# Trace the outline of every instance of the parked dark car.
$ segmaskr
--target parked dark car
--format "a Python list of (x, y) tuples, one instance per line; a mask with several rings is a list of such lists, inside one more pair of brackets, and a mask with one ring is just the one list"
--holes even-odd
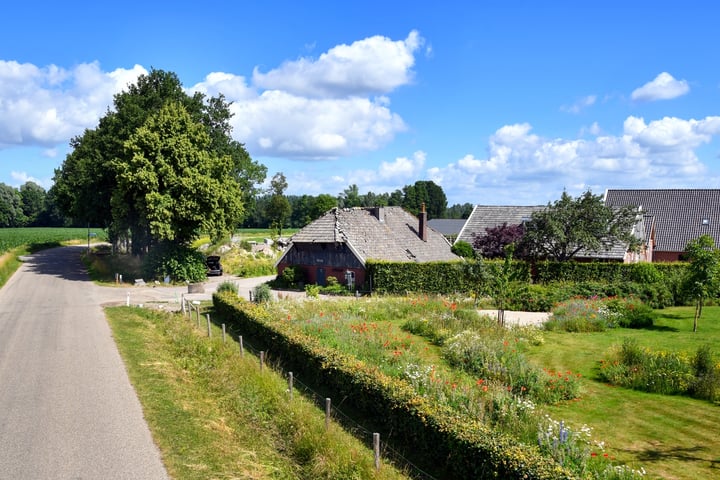
[(223, 271), (219, 256), (209, 256), (206, 258), (207, 274), (209, 276), (223, 276)]

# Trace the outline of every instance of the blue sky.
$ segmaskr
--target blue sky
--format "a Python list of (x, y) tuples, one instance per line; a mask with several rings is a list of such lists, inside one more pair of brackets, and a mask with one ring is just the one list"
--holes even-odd
[(450, 204), (531, 205), (555, 201), (564, 189), (575, 196), (588, 189), (601, 194), (607, 188), (720, 188), (720, 55), (716, 35), (720, 9), (705, 1), (503, 2), (499, 1), (291, 2), (279, 1), (139, 2), (132, 0), (121, 3), (91, 2), (9, 2), (0, 18), (0, 182), (17, 187), (30, 179), (49, 189), (54, 169), (63, 164), (70, 138), (94, 126), (112, 104), (112, 96), (152, 67), (176, 72), (188, 91), (221, 92), (232, 102), (234, 137), (245, 144), (253, 158), (268, 167), (268, 177), (283, 171), (289, 183), (287, 194), (338, 194), (353, 183), (362, 192), (387, 193), (418, 180), (432, 180), (443, 188)]

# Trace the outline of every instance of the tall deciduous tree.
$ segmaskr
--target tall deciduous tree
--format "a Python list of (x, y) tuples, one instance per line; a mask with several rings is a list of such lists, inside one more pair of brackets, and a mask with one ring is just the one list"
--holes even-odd
[(408, 185), (403, 188), (403, 192), (404, 196), (402, 206), (414, 215), (418, 215), (421, 210), (421, 205), (425, 203), (428, 218), (443, 218), (447, 207), (447, 199), (443, 189), (432, 181), (418, 181), (412, 185)]
[(266, 207), (267, 216), (271, 219), (271, 227), (277, 231), (279, 237), (282, 237), (282, 230), (291, 213), (291, 207), (287, 197), (283, 194), (288, 185), (285, 177), (282, 172), (278, 172), (273, 177), (271, 181), (271, 196), (269, 202)]
[(144, 125), (136, 130), (125, 144), (125, 148), (130, 158), (129, 162), (117, 160), (113, 165), (118, 177), (118, 184), (112, 199), (113, 219), (122, 219), (137, 213), (135, 228), (145, 229), (145, 234), (156, 240), (187, 244), (201, 232), (209, 232), (214, 241), (232, 231), (243, 215), (242, 188), (233, 173), (233, 159), (228, 155), (219, 155), (210, 148), (211, 138), (204, 126), (193, 119), (181, 103), (168, 103), (148, 119)]
[(515, 245), (514, 250), (516, 258), (524, 258), (528, 255), (520, 247), (525, 230), (522, 224), (514, 225), (510, 225), (504, 223), (500, 226), (486, 228), (485, 235), (479, 235), (474, 238), (473, 247), (482, 257), (490, 259), (501, 258), (506, 257), (506, 247), (511, 244)]
[(716, 297), (720, 291), (720, 250), (715, 246), (713, 238), (708, 235), (703, 235), (688, 243), (685, 250), (689, 261), (686, 272), (684, 284), (686, 291), (695, 300), (695, 309), (693, 331), (697, 331), (699, 319), (706, 299)]
[(23, 212), (21, 196), (16, 189), (3, 183), (0, 183), (0, 227), (20, 227), (26, 224), (26, 218)]
[[(145, 212), (137, 209), (139, 204), (134, 197), (121, 198), (121, 192), (117, 191), (120, 170), (125, 171), (135, 153), (126, 147), (126, 142), (167, 104), (181, 105), (194, 122), (201, 124), (209, 138), (205, 145), (212, 158), (231, 158), (232, 168), (225, 173), (240, 185), (239, 199), (247, 201), (256, 194), (256, 185), (265, 179), (266, 168), (253, 162), (242, 145), (230, 137), (229, 106), (222, 96), (207, 99), (203, 94), (187, 95), (175, 73), (153, 69), (149, 74), (140, 76), (136, 83), (114, 97), (114, 109), (108, 111), (95, 129), (88, 130), (71, 141), (72, 152), (67, 156), (61, 168), (55, 171), (55, 185), (51, 190), (59, 208), (68, 216), (80, 221), (108, 227), (112, 239), (130, 236), (134, 253), (142, 253), (153, 242)], [(118, 208), (124, 202), (124, 211)]]
[(45, 206), (46, 190), (39, 185), (33, 182), (27, 182), (20, 186), (19, 193), (21, 200), (23, 213), (26, 218), (26, 223), (32, 226), (36, 226)]
[(607, 250), (619, 242), (626, 244), (631, 249), (636, 248), (640, 240), (633, 235), (633, 228), (638, 220), (637, 207), (629, 206), (618, 208), (606, 206), (601, 196), (593, 195), (591, 191), (587, 191), (575, 199), (564, 191), (560, 199), (548, 205), (546, 209), (534, 213), (529, 221), (525, 223), (524, 247), (536, 256), (552, 258), (559, 261), (569, 260), (582, 250), (593, 252)]

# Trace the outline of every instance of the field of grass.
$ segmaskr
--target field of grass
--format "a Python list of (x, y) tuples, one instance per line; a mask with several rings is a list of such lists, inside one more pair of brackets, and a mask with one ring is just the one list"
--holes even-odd
[(206, 337), (206, 330), (194, 328), (195, 323), (179, 315), (165, 314), (135, 308), (118, 307), (105, 310), (116, 341), (143, 407), (144, 413), (171, 477), (176, 480), (233, 478), (254, 479), (401, 479), (407, 478), (385, 462), (376, 472), (372, 451), (333, 422), (326, 432), (323, 412), (297, 392), (291, 401), (286, 391), (288, 382), (266, 367), (261, 372), (257, 357), (247, 354), (241, 358), (238, 345), (233, 340), (223, 345), (219, 330), (215, 328), (212, 340)]
[(614, 329), (599, 333), (575, 333), (545, 332), (545, 345), (531, 348), (528, 353), (531, 359), (541, 365), (558, 370), (572, 369), (583, 374), (583, 392), (579, 401), (548, 407), (554, 417), (573, 423), (591, 425), (596, 437), (606, 442), (607, 450), (620, 460), (642, 464), (653, 479), (720, 478), (720, 406), (692, 398), (645, 393), (607, 385), (597, 381), (600, 361), (613, 346), (622, 344), (625, 338), (636, 339), (640, 345), (656, 350), (686, 352), (691, 355), (704, 343), (713, 344), (717, 358), (720, 341), (720, 307), (706, 307), (700, 320), (698, 333), (692, 333), (693, 307), (677, 307), (658, 310), (659, 317), (653, 329), (647, 330)]
[[(28, 246), (31, 250), (35, 250), (59, 245), (65, 242), (87, 242), (88, 238), (88, 228), (67, 228), (43, 227), (29, 228), (6, 228), (0, 229), (0, 254), (23, 245)], [(92, 228), (89, 230), (93, 235), (92, 240), (98, 240), (105, 239), (105, 234), (102, 229)]]
[[(4, 285), (20, 265), (19, 257), (43, 249), (50, 248), (66, 244), (75, 244), (88, 242), (88, 229), (84, 228), (0, 228), (0, 288)], [(89, 229), (94, 234), (93, 241), (105, 239), (104, 231), (98, 229)]]

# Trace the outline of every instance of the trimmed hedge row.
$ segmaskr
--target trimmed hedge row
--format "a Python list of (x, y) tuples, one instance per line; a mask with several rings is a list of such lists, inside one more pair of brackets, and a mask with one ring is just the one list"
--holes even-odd
[(213, 295), (213, 303), (217, 313), (236, 326), (243, 334), (261, 341), (277, 355), (284, 367), (332, 390), (340, 398), (369, 417), (375, 417), (392, 439), (439, 468), (443, 476), (454, 478), (562, 479), (573, 478), (572, 474), (551, 459), (543, 457), (534, 446), (524, 446), (505, 436), (494, 433), (480, 422), (461, 419), (448, 407), (432, 403), (417, 394), (407, 382), (383, 374), (373, 366), (321, 344), (318, 340), (305, 334), (292, 324), (271, 318), (263, 307), (227, 293)]
[[(468, 266), (476, 261), (475, 260), (444, 262), (432, 262), (422, 263), (377, 261), (371, 260), (366, 263), (366, 268), (372, 283), (372, 290), (378, 293), (395, 294), (403, 294), (409, 292), (417, 292), (442, 294), (465, 293), (474, 291), (475, 287), (467, 274)], [(522, 261), (512, 261), (512, 268), (516, 270), (515, 274), (516, 278), (525, 278), (530, 279), (530, 265)], [(504, 260), (485, 260), (486, 264), (501, 264)]]
[[(510, 310), (548, 311), (556, 303), (577, 296), (636, 296), (654, 308), (686, 304), (688, 300), (682, 290), (682, 283), (687, 263), (663, 263), (659, 264), (643, 263), (630, 264), (599, 262), (582, 263), (573, 261), (561, 262), (544, 261), (533, 265), (523, 261), (513, 261), (512, 266), (515, 271), (514, 278), (532, 278), (532, 286), (512, 299)], [(385, 294), (402, 294), (413, 292), (444, 294), (469, 293), (478, 290), (467, 273), (473, 262), (439, 262), (421, 263), (368, 261), (366, 266), (374, 292)], [(489, 259), (488, 264), (503, 261)]]
[(563, 262), (551, 261), (545, 261), (535, 264), (533, 279), (537, 283), (599, 281), (609, 283), (623, 282), (652, 283), (662, 281), (664, 277), (675, 278), (683, 274), (687, 264), (682, 262), (670, 263), (652, 263), (642, 262), (629, 264), (613, 262), (583, 262), (567, 261)]

